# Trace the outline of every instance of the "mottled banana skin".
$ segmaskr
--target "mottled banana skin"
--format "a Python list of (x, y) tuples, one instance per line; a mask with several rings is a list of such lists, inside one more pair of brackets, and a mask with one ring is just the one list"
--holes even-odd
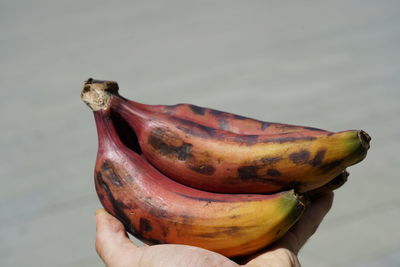
[(113, 96), (110, 102), (111, 109), (122, 116), (129, 123), (136, 133), (142, 152), (149, 161), (167, 176), (189, 186), (209, 191), (229, 193), (270, 193), (293, 188), (300, 192), (305, 192), (319, 187), (327, 183), (342, 172), (348, 167), (362, 160), (367, 154), (369, 138), (363, 131), (350, 130), (335, 133), (331, 132), (318, 132), (318, 135), (310, 135), (301, 131), (266, 135), (242, 135), (209, 127), (190, 121), (163, 114), (154, 114), (134, 107), (120, 97)]
[(95, 116), (99, 139), (99, 146), (95, 169), (95, 180), (96, 190), (100, 200), (105, 209), (120, 220), (129, 232), (147, 244), (173, 243), (197, 246), (217, 252), (228, 257), (251, 254), (270, 244), (284, 235), (293, 224), (299, 219), (305, 208), (302, 198), (296, 195), (293, 190), (268, 195), (246, 194), (221, 194), (202, 191), (185, 186), (166, 177), (149, 164), (145, 159), (128, 148), (121, 142), (115, 129), (108, 110), (97, 110)]

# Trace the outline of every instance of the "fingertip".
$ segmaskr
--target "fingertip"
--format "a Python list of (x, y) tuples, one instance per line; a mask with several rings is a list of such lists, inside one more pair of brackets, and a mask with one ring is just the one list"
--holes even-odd
[(111, 261), (111, 259), (117, 255), (124, 256), (121, 254), (125, 249), (131, 250), (136, 248), (137, 246), (131, 242), (126, 232), (123, 224), (116, 218), (112, 215), (108, 213), (105, 209), (99, 209), (95, 212), (96, 224), (96, 232), (95, 247), (98, 254), (103, 260), (106, 263)]
[(103, 232), (112, 233), (118, 233), (123, 232), (125, 235), (125, 228), (123, 224), (116, 218), (105, 210), (101, 208), (96, 211), (95, 215), (96, 221), (96, 225), (97, 233), (105, 233)]
[(107, 213), (104, 208), (100, 208), (96, 210), (95, 215), (96, 216), (103, 213)]
[(330, 210), (333, 204), (334, 198), (334, 193), (333, 191), (326, 194), (328, 195), (324, 198), (326, 198), (325, 202), (326, 201), (328, 205), (328, 210)]
[(96, 224), (97, 226), (99, 222), (102, 218), (104, 216), (107, 214), (107, 210), (106, 212), (105, 209), (101, 208), (97, 210), (96, 209), (95, 216)]
[(98, 230), (103, 230), (105, 225), (106, 227), (107, 225), (107, 215), (109, 215), (105, 209), (101, 208), (101, 209), (96, 210), (95, 215), (96, 229), (98, 233), (100, 231)]

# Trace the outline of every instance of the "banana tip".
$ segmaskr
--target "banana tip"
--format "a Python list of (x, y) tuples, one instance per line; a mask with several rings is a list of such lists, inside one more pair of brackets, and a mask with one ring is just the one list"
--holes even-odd
[(298, 205), (297, 203), (298, 208), (303, 209), (310, 205), (310, 199), (308, 195), (306, 194), (297, 194), (296, 196), (298, 201)]
[(369, 149), (370, 148), (370, 144), (371, 138), (365, 131), (361, 130), (358, 132), (358, 136), (361, 142), (361, 144), (365, 149)]

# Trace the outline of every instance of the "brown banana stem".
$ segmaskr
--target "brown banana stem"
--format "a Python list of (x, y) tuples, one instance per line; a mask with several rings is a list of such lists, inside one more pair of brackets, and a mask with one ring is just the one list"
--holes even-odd
[(361, 145), (366, 149), (369, 149), (370, 148), (370, 144), (371, 138), (365, 131), (361, 130), (360, 130), (358, 134), (359, 137), (361, 141)]
[(113, 81), (107, 81), (95, 80), (91, 78), (84, 82), (84, 87), (81, 93), (81, 99), (94, 111), (105, 109), (109, 106), (110, 101), (111, 97), (111, 94), (118, 95), (119, 88), (117, 83)]

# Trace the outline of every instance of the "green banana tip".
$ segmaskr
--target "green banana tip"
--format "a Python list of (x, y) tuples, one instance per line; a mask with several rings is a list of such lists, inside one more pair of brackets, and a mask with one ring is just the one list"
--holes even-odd
[(282, 210), (286, 210), (287, 211), (295, 209), (295, 210), (302, 211), (309, 205), (309, 197), (305, 194), (301, 194), (297, 192), (293, 189), (292, 189), (285, 192), (281, 192), (285, 194), (285, 197), (281, 199)]

